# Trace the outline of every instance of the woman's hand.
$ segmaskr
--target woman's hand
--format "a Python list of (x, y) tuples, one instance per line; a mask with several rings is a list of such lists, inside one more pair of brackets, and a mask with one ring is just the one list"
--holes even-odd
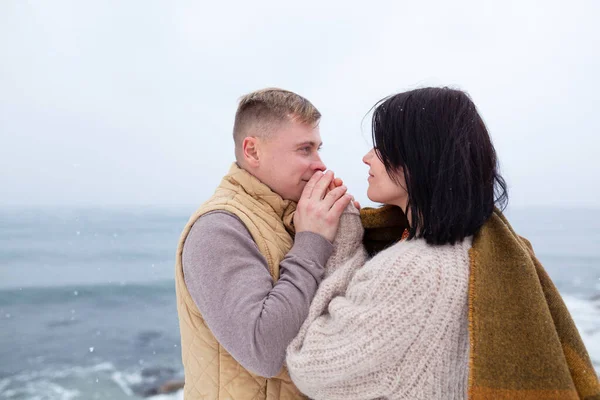
[[(340, 178), (334, 178), (330, 184), (328, 190), (333, 190), (338, 187), (341, 187), (343, 184), (343, 180)], [(359, 211), (361, 207), (359, 202), (354, 199), (354, 197), (352, 197), (352, 201), (355, 207), (356, 207)]]

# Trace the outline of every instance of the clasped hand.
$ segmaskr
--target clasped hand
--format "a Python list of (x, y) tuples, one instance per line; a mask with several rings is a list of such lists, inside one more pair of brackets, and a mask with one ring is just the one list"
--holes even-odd
[[(340, 218), (343, 212), (353, 198), (348, 192), (340, 178), (335, 179), (332, 171), (323, 172), (317, 171), (311, 178), (306, 185), (300, 198), (294, 218), (294, 224), (297, 232), (307, 231), (319, 234), (331, 242), (334, 240), (339, 224)], [(354, 203), (359, 208), (358, 201)]]

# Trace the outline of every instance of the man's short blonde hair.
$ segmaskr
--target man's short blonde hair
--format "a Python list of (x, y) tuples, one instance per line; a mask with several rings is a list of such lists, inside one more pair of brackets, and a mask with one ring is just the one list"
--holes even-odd
[(236, 150), (236, 159), (244, 138), (249, 136), (268, 137), (275, 132), (280, 124), (291, 121), (317, 127), (321, 117), (320, 113), (314, 105), (304, 97), (292, 92), (276, 88), (267, 88), (247, 94), (240, 99), (235, 118), (233, 133)]

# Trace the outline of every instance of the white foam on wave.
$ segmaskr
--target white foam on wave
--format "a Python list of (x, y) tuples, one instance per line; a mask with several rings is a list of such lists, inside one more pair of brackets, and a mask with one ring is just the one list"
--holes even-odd
[(563, 299), (572, 316), (595, 367), (598, 373), (600, 373), (600, 302), (582, 299), (567, 295), (563, 295)]
[(111, 374), (111, 378), (114, 383), (128, 396), (133, 396), (134, 394), (130, 387), (131, 384), (141, 383), (142, 379), (141, 374), (138, 372), (131, 373), (127, 373), (116, 371)]
[(17, 398), (25, 398), (29, 400), (69, 400), (83, 398), (80, 390), (64, 387), (62, 380), (67, 379), (84, 379), (94, 375), (103, 374), (115, 370), (114, 364), (108, 362), (105, 362), (94, 365), (85, 367), (77, 366), (58, 368), (48, 368), (41, 370), (23, 372), (6, 379), (0, 381), (0, 398), (6, 399)]
[(39, 380), (37, 381), (27, 382), (26, 384), (14, 389), (10, 389), (3, 392), (2, 394), (5, 398), (9, 399), (14, 397), (19, 398), (26, 398), (30, 400), (71, 400), (80, 397), (81, 393), (77, 390), (70, 390), (61, 386), (56, 383), (45, 380)]
[[(112, 393), (119, 398), (135, 398), (137, 394), (134, 390), (136, 385), (152, 384), (155, 377), (144, 377), (141, 369), (135, 368), (124, 370), (118, 370), (110, 361), (84, 367), (76, 366), (47, 368), (36, 371), (26, 371), (5, 379), (0, 380), (0, 399), (25, 398), (32, 400), (40, 399), (51, 400), (66, 400), (88, 398), (89, 382), (95, 381), (97, 385), (100, 379), (101, 390), (117, 391)], [(159, 395), (151, 398), (155, 400), (183, 400), (183, 392), (166, 395)]]
[(184, 400), (183, 390), (170, 394), (164, 394), (148, 397), (148, 400)]
[(26, 382), (38, 379), (58, 379), (72, 377), (85, 377), (98, 372), (109, 372), (115, 370), (114, 364), (107, 362), (99, 364), (87, 367), (73, 366), (60, 369), (52, 368), (36, 371), (25, 372), (12, 377), (13, 380), (21, 382)]
[(0, 380), (0, 395), (4, 389), (9, 386), (10, 381), (7, 379), (4, 379)]

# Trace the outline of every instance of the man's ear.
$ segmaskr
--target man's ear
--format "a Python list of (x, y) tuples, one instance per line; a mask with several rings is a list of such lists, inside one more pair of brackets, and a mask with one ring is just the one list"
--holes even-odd
[(258, 167), (260, 162), (259, 141), (258, 137), (247, 137), (243, 140), (242, 147), (242, 154), (246, 164), (252, 167)]

